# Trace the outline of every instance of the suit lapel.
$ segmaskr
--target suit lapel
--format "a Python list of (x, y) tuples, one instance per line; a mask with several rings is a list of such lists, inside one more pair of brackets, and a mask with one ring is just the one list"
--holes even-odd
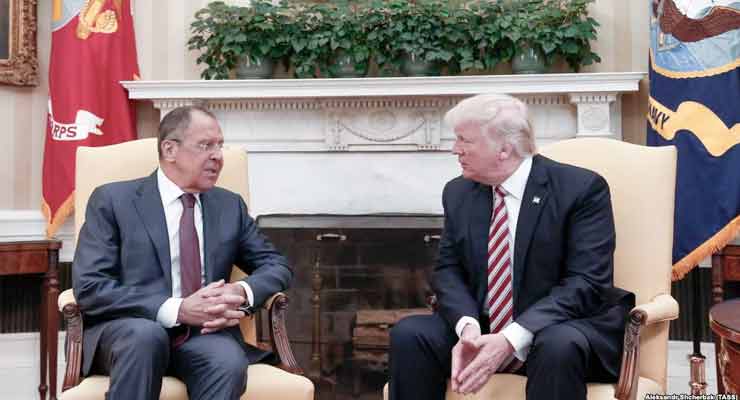
[(487, 246), (492, 210), (492, 187), (478, 183), (476, 188), (473, 192), (470, 216), (469, 233), (471, 240), (471, 257), (473, 268), (474, 282), (482, 282), (476, 289), (476, 293), (479, 304), (483, 304), (487, 285), (483, 282), (487, 282)]
[(545, 207), (549, 195), (547, 176), (545, 168), (542, 164), (543, 158), (536, 154), (533, 158), (532, 168), (525, 189), (521, 204), (517, 225), (514, 259), (513, 282), (514, 303), (516, 306), (520, 290), (521, 284), (527, 259), (528, 251), (542, 211)]
[(156, 171), (144, 180), (137, 192), (138, 197), (134, 198), (134, 205), (143, 224), (155, 248), (160, 265), (166, 278), (169, 289), (172, 290), (171, 266), (171, 260), (169, 248), (169, 241), (164, 211), (160, 194), (158, 189)]
[(210, 192), (202, 192), (200, 198), (202, 207), (203, 223), (204, 260), (204, 266), (206, 278), (206, 284), (215, 281), (215, 265), (213, 265), (214, 255), (218, 241), (218, 222), (220, 219), (221, 210), (215, 202), (215, 200)]

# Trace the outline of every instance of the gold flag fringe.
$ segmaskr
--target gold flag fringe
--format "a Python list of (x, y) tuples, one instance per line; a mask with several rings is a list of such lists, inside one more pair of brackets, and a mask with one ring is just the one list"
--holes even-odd
[(46, 232), (46, 237), (49, 238), (53, 237), (65, 221), (74, 211), (74, 190), (62, 204), (57, 211), (56, 215), (51, 218), (51, 211), (46, 201), (42, 197), (42, 202), (41, 206), (43, 215), (45, 216), (47, 225)]
[(672, 276), (672, 281), (677, 281), (683, 279), (687, 273), (695, 267), (705, 258), (722, 249), (728, 243), (735, 238), (740, 231), (740, 215), (730, 222), (713, 236), (682, 259), (673, 265)]

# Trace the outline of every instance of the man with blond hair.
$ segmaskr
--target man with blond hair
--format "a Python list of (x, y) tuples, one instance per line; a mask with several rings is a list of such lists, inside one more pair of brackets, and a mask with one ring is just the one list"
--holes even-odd
[(445, 123), (453, 129), (456, 139), (452, 150), (462, 167), (462, 174), (445, 185), (442, 198), (445, 220), (438, 261), (431, 280), (437, 299), (437, 309), (433, 315), (409, 317), (399, 322), (391, 332), (391, 363), (390, 400), (443, 399), (448, 378), (451, 390), (463, 394), (478, 392), (494, 373), (509, 372), (527, 376), (527, 399), (567, 399), (586, 400), (586, 381), (615, 382), (618, 376), (626, 315), (634, 304), (634, 295), (613, 286), (613, 260), (615, 233), (609, 189), (606, 181), (595, 172), (554, 161), (537, 154), (526, 104), (513, 97), (501, 94), (477, 95), (464, 100), (446, 114)]

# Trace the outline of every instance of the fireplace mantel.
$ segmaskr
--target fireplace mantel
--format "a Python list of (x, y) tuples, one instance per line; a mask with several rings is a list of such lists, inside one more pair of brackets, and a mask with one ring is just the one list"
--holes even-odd
[(625, 72), (621, 73), (587, 73), (459, 76), (427, 77), (352, 78), (344, 79), (295, 79), (184, 81), (123, 81), (124, 86), (129, 90), (131, 99), (167, 100), (180, 99), (249, 99), (357, 97), (442, 96), (467, 95), (491, 92), (522, 94), (558, 93), (563, 94), (592, 93), (606, 94), (638, 91), (638, 82), (647, 76), (641, 72)]
[[(243, 145), (253, 152), (314, 151), (449, 151), (454, 135), (441, 124), (443, 114), (462, 98), (479, 93), (497, 92), (515, 94), (531, 106), (534, 126), (541, 144), (578, 136), (603, 136), (621, 139), (621, 94), (637, 91), (641, 79), (645, 78), (645, 73), (630, 72), (626, 73), (596, 73), (393, 78), (241, 80), (207, 81), (123, 81), (131, 99), (150, 100), (164, 113), (178, 106), (198, 103), (207, 105), (218, 115), (230, 143)], [(239, 121), (250, 121), (247, 127)]]
[(454, 139), (453, 132), (442, 123), (444, 113), (465, 97), (480, 93), (497, 92), (514, 94), (528, 104), (538, 146), (573, 137), (596, 136), (621, 139), (621, 94), (638, 91), (639, 81), (647, 76), (644, 72), (597, 73), (395, 78), (237, 80), (213, 81), (123, 81), (131, 99), (152, 101), (163, 117), (170, 110), (180, 105), (201, 104), (212, 110), (219, 120), (227, 144), (242, 146), (249, 152), (250, 202), (252, 215), (279, 214), (320, 214), (420, 213), (441, 214), (440, 195), (445, 182), (460, 173), (456, 158), (450, 152)]

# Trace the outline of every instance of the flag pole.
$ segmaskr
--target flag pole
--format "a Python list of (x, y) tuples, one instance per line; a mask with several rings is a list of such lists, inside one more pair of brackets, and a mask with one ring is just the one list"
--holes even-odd
[(705, 395), (707, 385), (705, 375), (705, 357), (701, 352), (700, 346), (702, 334), (702, 320), (703, 316), (700, 312), (700, 303), (701, 293), (699, 267), (693, 267), (692, 276), (688, 283), (693, 286), (693, 295), (691, 299), (691, 306), (692, 314), (696, 316), (693, 329), (693, 353), (688, 356), (690, 367), (690, 379), (689, 383), (691, 395)]

